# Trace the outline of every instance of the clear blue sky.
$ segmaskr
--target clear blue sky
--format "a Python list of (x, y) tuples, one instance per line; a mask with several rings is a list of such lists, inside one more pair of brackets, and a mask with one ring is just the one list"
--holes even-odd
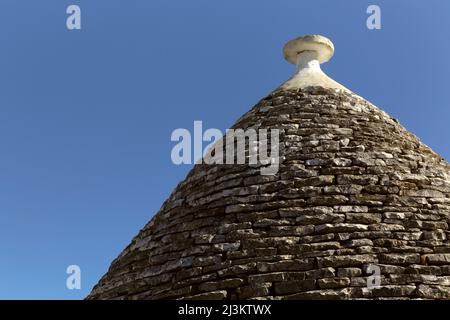
[[(0, 298), (49, 299), (82, 299), (107, 269), (111, 262), (155, 213), (178, 182), (183, 179), (190, 167), (172, 165), (170, 133), (177, 128), (192, 129), (194, 120), (202, 120), (205, 127), (224, 130), (258, 101), (290, 76), (295, 69), (282, 59), (282, 47), (287, 40), (305, 34), (322, 34), (332, 39), (336, 48), (335, 57), (322, 67), (330, 76), (391, 114), (443, 157), (450, 160), (450, 100), (448, 76), (450, 72), (450, 1), (440, 0), (407, 1), (323, 1), (153, 0), (122, 1), (118, 0), (0, 0)], [(82, 12), (82, 31), (66, 30), (66, 7), (71, 4), (80, 5)], [(78, 264), (82, 271), (82, 290), (66, 290), (66, 266)], [(382, 30), (366, 29), (366, 9), (369, 4), (378, 4), (382, 11)]]

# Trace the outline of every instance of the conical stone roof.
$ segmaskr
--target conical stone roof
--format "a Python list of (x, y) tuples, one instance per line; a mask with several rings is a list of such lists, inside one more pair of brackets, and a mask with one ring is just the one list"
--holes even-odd
[[(310, 58), (311, 51), (320, 53), (321, 39), (304, 37), (285, 49), (285, 58), (293, 60), (289, 54), (298, 49), (299, 57), (306, 53), (308, 61), (297, 61), (298, 69), (296, 75), (258, 103), (235, 124), (232, 128), (279, 129), (279, 171), (272, 175), (262, 175), (258, 166), (196, 164), (184, 181), (180, 183), (158, 212), (111, 265), (109, 270), (90, 293), (88, 299), (245, 299), (249, 298), (282, 299), (419, 298), (450, 299), (450, 246), (448, 226), (450, 217), (450, 165), (386, 113), (326, 76), (316, 67), (325, 59), (323, 54)], [(374, 270), (378, 268), (380, 274), (374, 282)], [(309, 48), (301, 51), (305, 38)]]

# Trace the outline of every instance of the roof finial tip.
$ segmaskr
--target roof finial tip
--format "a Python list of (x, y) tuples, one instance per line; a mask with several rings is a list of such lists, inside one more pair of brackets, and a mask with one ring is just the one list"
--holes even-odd
[(333, 56), (334, 50), (334, 46), (331, 40), (323, 36), (319, 35), (309, 35), (300, 37), (287, 42), (283, 49), (285, 59), (289, 62), (293, 64), (298, 64), (298, 55), (305, 51), (312, 51), (316, 53), (319, 63), (324, 63), (328, 61)]

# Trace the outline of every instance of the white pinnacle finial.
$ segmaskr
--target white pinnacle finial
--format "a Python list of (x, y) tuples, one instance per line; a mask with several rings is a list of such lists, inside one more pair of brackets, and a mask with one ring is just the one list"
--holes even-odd
[(297, 65), (297, 70), (293, 77), (284, 83), (280, 88), (287, 89), (296, 89), (314, 86), (344, 90), (350, 92), (349, 90), (332, 79), (327, 76), (320, 68), (320, 64), (329, 61), (334, 52), (334, 47), (332, 42), (328, 38), (318, 35), (307, 35), (309, 36), (300, 37), (290, 41), (285, 45), (283, 50), (285, 59), (289, 62)]
[(300, 37), (290, 41), (283, 47), (284, 56), (286, 60), (293, 64), (297, 64), (298, 60), (298, 56), (303, 52), (308, 51), (316, 52), (319, 63), (324, 63), (328, 61), (333, 56), (334, 52), (334, 46), (332, 42), (328, 38), (318, 35), (307, 35), (309, 36)]

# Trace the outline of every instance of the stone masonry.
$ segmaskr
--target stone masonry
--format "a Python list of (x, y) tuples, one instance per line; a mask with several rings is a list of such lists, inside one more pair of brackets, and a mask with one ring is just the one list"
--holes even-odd
[[(235, 124), (233, 128), (280, 129), (280, 167), (277, 175), (261, 176), (259, 168), (247, 165), (196, 165), (184, 181), (180, 183), (159, 211), (112, 264), (107, 272), (91, 292), (87, 299), (351, 299), (359, 298), (380, 299), (450, 299), (450, 165), (422, 143), (386, 113), (358, 96), (346, 91), (320, 87), (278, 89), (262, 100)], [(366, 285), (373, 264), (381, 269), (381, 286), (372, 288)]]

